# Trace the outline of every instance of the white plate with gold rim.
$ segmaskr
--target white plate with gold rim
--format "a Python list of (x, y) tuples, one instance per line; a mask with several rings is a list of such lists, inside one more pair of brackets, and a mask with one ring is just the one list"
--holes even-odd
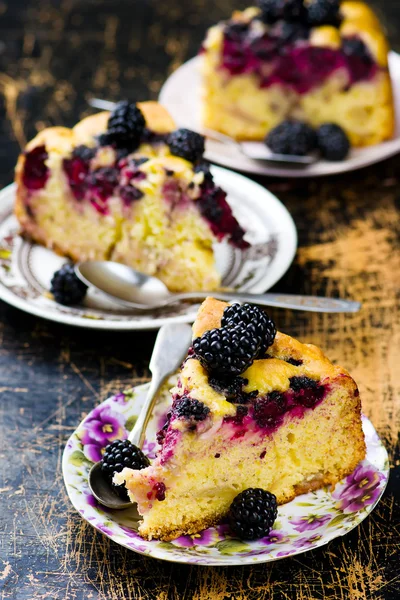
[[(353, 149), (346, 160), (338, 162), (331, 162), (320, 160), (308, 166), (296, 167), (290, 167), (253, 159), (247, 157), (232, 145), (224, 144), (207, 138), (205, 157), (209, 160), (229, 168), (256, 174), (283, 177), (310, 177), (332, 175), (356, 170), (379, 162), (400, 153), (400, 55), (392, 51), (389, 56), (389, 66), (393, 87), (395, 107), (397, 118), (395, 134), (393, 140), (365, 148)], [(201, 132), (201, 124), (199, 116), (201, 112), (201, 99), (200, 95), (201, 83), (200, 67), (201, 55), (188, 61), (176, 70), (167, 80), (162, 87), (158, 101), (166, 107), (179, 127), (185, 127)], [(256, 145), (263, 146), (262, 142), (252, 144), (253, 150)]]

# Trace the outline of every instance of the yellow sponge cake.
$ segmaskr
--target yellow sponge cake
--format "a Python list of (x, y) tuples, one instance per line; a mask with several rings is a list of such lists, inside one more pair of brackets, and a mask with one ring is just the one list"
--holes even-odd
[(244, 232), (232, 214), (223, 190), (215, 185), (208, 166), (202, 159), (204, 140), (200, 135), (185, 129), (175, 130), (175, 125), (167, 111), (156, 102), (130, 103), (121, 101), (112, 113), (104, 112), (86, 118), (73, 128), (54, 127), (43, 130), (29, 144), (19, 159), (16, 171), (17, 194), (15, 212), (24, 235), (76, 261), (93, 259), (118, 261), (160, 278), (172, 291), (214, 290), (220, 285), (220, 275), (216, 269), (212, 245), (214, 241), (224, 238), (237, 247), (244, 248), (249, 245), (243, 238)]
[(365, 446), (361, 423), (359, 392), (354, 381), (346, 370), (331, 363), (317, 347), (302, 343), (282, 333), (277, 332), (265, 313), (249, 305), (228, 305), (208, 297), (201, 307), (193, 327), (193, 347), (181, 370), (177, 386), (172, 391), (172, 403), (164, 425), (158, 435), (160, 450), (153, 464), (141, 470), (126, 469), (114, 475), (115, 484), (125, 484), (132, 502), (138, 502), (138, 509), (143, 518), (139, 531), (143, 538), (169, 540), (183, 534), (192, 534), (217, 523), (226, 516), (233, 499), (245, 489), (261, 488), (275, 494), (278, 504), (286, 503), (298, 495), (338, 481), (352, 472), (365, 455)]

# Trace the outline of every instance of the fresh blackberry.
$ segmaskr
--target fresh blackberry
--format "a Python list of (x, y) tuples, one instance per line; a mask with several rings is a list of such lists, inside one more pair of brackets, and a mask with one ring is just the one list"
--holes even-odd
[(268, 32), (268, 36), (277, 40), (279, 44), (284, 46), (290, 43), (293, 43), (300, 40), (308, 40), (310, 35), (310, 29), (303, 22), (296, 22), (278, 21)]
[(304, 156), (308, 154), (316, 148), (316, 136), (314, 130), (309, 126), (303, 122), (291, 120), (286, 120), (270, 131), (266, 137), (265, 142), (272, 152), (278, 154)]
[(301, 376), (297, 377), (294, 377), (290, 378), (290, 386), (295, 392), (299, 391), (303, 389), (316, 389), (318, 385), (317, 383), (318, 382), (313, 379), (309, 378), (305, 376)]
[(172, 154), (192, 162), (199, 161), (203, 156), (205, 147), (204, 142), (204, 136), (201, 135), (193, 131), (183, 128), (181, 128), (172, 132), (168, 137), (168, 144)]
[(112, 480), (114, 473), (120, 472), (126, 467), (136, 470), (142, 469), (150, 465), (150, 461), (142, 451), (136, 446), (132, 444), (128, 439), (123, 440), (116, 440), (106, 446), (104, 454), (101, 463), (101, 470), (104, 475), (116, 493), (124, 499), (129, 499), (124, 485), (115, 485)]
[(183, 417), (197, 421), (201, 421), (205, 420), (210, 412), (210, 409), (202, 402), (184, 395), (180, 398), (178, 398), (174, 404), (173, 413), (178, 417)]
[(277, 517), (277, 503), (275, 495), (267, 491), (260, 488), (248, 488), (235, 497), (230, 507), (228, 516), (230, 527), (233, 533), (243, 540), (255, 540), (267, 536), (272, 528)]
[(356, 57), (360, 59), (364, 62), (368, 64), (372, 63), (372, 58), (370, 52), (365, 44), (360, 38), (356, 37), (352, 37), (348, 38), (344, 38), (342, 42), (342, 50), (345, 55), (349, 57)]
[(96, 149), (84, 145), (80, 145), (76, 147), (75, 147), (72, 154), (73, 158), (79, 158), (84, 161), (89, 161), (94, 157), (96, 153)]
[(113, 144), (118, 148), (128, 148), (132, 151), (138, 147), (145, 127), (145, 120), (141, 111), (135, 103), (131, 103), (127, 101), (122, 101), (117, 104), (110, 116), (108, 122), (108, 128), (104, 140), (109, 144)]
[(226, 377), (220, 376), (216, 377), (214, 376), (210, 376), (208, 382), (213, 389), (219, 393), (225, 396), (226, 400), (235, 404), (244, 404), (249, 403), (251, 399), (255, 398), (258, 394), (258, 390), (248, 393), (244, 392), (243, 388), (248, 384), (248, 380), (239, 376), (234, 377), (224, 376)]
[(307, 15), (307, 20), (309, 24), (313, 26), (328, 25), (338, 26), (340, 23), (340, 0), (315, 0), (308, 6)]
[(241, 325), (251, 326), (255, 337), (259, 342), (260, 347), (257, 357), (264, 357), (267, 348), (273, 344), (275, 338), (276, 332), (275, 324), (266, 313), (254, 305), (246, 303), (242, 305), (236, 303), (225, 308), (221, 322), (221, 327), (230, 327), (234, 325)]
[(265, 23), (270, 24), (274, 23), (279, 20), (292, 21), (299, 21), (303, 19), (306, 13), (303, 0), (258, 0), (257, 4), (261, 10), (261, 18)]
[(351, 146), (348, 136), (340, 126), (332, 123), (328, 123), (322, 125), (317, 131), (317, 140), (319, 149), (322, 157), (329, 161), (339, 161), (343, 160), (348, 156)]
[(76, 275), (72, 264), (66, 263), (59, 270), (55, 272), (51, 280), (51, 286), (50, 290), (57, 302), (66, 305), (71, 305), (80, 303), (85, 296), (88, 288)]
[(254, 337), (254, 333), (251, 326), (243, 327), (231, 327), (227, 328), (223, 327), (205, 332), (202, 337), (194, 340), (193, 345), (194, 350), (197, 357), (201, 363), (209, 372), (230, 375), (239, 375), (245, 371), (253, 362), (259, 351), (259, 339)]

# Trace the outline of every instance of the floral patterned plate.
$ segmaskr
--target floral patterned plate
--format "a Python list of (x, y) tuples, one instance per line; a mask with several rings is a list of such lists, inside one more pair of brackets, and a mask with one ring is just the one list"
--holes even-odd
[[(63, 457), (63, 475), (71, 502), (84, 519), (114, 541), (136, 552), (168, 561), (205, 565), (240, 565), (267, 562), (301, 553), (324, 545), (335, 538), (346, 534), (366, 518), (376, 505), (383, 493), (387, 483), (389, 470), (387, 453), (370, 421), (363, 416), (363, 425), (367, 447), (367, 459), (359, 464), (353, 473), (337, 485), (333, 492), (326, 488), (300, 496), (289, 503), (280, 507), (274, 530), (266, 537), (256, 542), (244, 542), (230, 536), (225, 525), (207, 529), (196, 535), (182, 536), (171, 542), (145, 541), (137, 534), (139, 517), (135, 507), (122, 511), (111, 511), (99, 505), (91, 494), (88, 485), (88, 472), (94, 462), (100, 460), (103, 448), (112, 440), (126, 437), (133, 426), (145, 397), (148, 383), (113, 396), (94, 409), (79, 426), (67, 443)], [(170, 400), (168, 390), (173, 384), (172, 379), (164, 389), (148, 429), (148, 436), (143, 449), (150, 457), (154, 457), (156, 448), (155, 435), (162, 423)]]

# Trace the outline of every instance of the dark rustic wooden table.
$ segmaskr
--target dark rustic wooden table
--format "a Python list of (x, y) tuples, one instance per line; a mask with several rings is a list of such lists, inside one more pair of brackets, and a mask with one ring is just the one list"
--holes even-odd
[[(282, 331), (322, 346), (333, 359), (347, 366), (359, 384), (365, 413), (371, 418), (389, 450), (392, 470), (389, 487), (377, 509), (357, 530), (321, 549), (280, 562), (252, 567), (210, 568), (180, 566), (147, 559), (122, 548), (95, 531), (75, 513), (68, 500), (61, 475), (61, 455), (68, 436), (89, 410), (115, 391), (148, 378), (148, 361), (154, 339), (154, 333), (104, 333), (68, 328), (34, 318), (0, 302), (0, 590), (2, 599), (60, 599), (259, 600), (347, 600), (394, 600), (400, 597), (399, 565), (400, 513), (400, 458), (398, 442), (400, 404), (399, 237), (400, 158), (396, 158), (372, 168), (341, 177), (322, 180), (291, 182), (265, 179), (261, 182), (279, 195), (293, 215), (299, 231), (299, 250), (294, 264), (275, 290), (354, 297), (364, 302), (361, 313), (351, 316), (322, 316), (276, 311), (273, 316)], [(155, 98), (165, 77), (196, 52), (206, 27), (246, 3), (229, 0), (1, 0), (0, 5), (0, 64), (1, 114), (0, 133), (1, 185), (10, 183), (19, 148), (42, 127), (52, 124), (72, 124), (89, 111), (85, 100), (92, 94), (113, 99), (128, 97), (132, 99)], [(398, 0), (375, 0), (374, 4), (384, 15), (393, 45), (400, 50), (400, 8)]]

